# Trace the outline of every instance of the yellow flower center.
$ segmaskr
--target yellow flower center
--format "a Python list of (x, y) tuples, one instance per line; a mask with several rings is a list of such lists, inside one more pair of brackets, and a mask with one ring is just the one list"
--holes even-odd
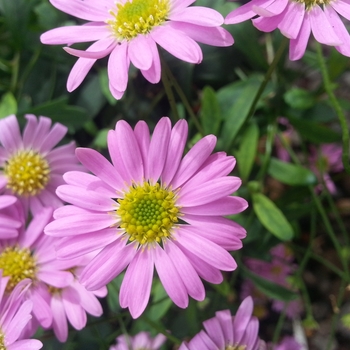
[(148, 34), (154, 27), (162, 24), (166, 19), (170, 10), (169, 0), (130, 0), (123, 4), (116, 4), (117, 8), (116, 10), (110, 10), (110, 14), (115, 18), (107, 21), (111, 28), (114, 34), (118, 40), (130, 40), (140, 34)]
[(10, 293), (19, 282), (26, 278), (35, 279), (36, 273), (36, 263), (35, 259), (28, 248), (21, 248), (17, 246), (5, 248), (0, 254), (0, 267), (3, 271), (3, 276), (9, 276), (10, 278), (8, 282), (6, 287), (6, 291)]
[(142, 244), (157, 242), (161, 242), (163, 239), (171, 236), (171, 230), (178, 220), (179, 212), (179, 208), (175, 206), (176, 194), (169, 190), (162, 188), (159, 183), (152, 185), (146, 182), (141, 186), (135, 185), (130, 187), (129, 190), (122, 199), (118, 199), (120, 206), (117, 212), (121, 219), (120, 227), (124, 229), (129, 236), (130, 242), (135, 240)]
[(237, 345), (227, 345), (225, 349), (226, 350), (246, 350), (247, 346), (245, 345), (241, 345), (235, 344)]
[(0, 350), (6, 350), (6, 348), (4, 342), (5, 342), (4, 335), (1, 330), (0, 328)]
[(50, 169), (47, 160), (40, 154), (32, 150), (22, 150), (17, 153), (7, 160), (4, 169), (4, 173), (8, 180), (7, 187), (15, 194), (22, 196), (35, 196), (43, 190), (49, 181)]
[(235, 344), (237, 345), (229, 345), (225, 347), (225, 350), (246, 350), (246, 345), (241, 345)]
[(293, 0), (299, 3), (305, 4), (306, 11), (307, 10), (309, 10), (313, 8), (314, 6), (319, 5), (321, 6), (324, 5), (326, 6), (327, 5), (334, 0)]

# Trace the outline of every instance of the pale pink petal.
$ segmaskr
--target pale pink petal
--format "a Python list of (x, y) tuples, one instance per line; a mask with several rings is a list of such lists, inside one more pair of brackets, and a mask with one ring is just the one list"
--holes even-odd
[(125, 42), (116, 46), (112, 51), (109, 57), (108, 64), (108, 75), (111, 85), (118, 91), (123, 92), (126, 90), (128, 79), (128, 71), (130, 62), (128, 56), (127, 50), (129, 45)]
[(150, 144), (150, 132), (148, 126), (146, 122), (141, 120), (135, 125), (134, 132), (136, 139), (138, 143), (142, 158), (142, 161), (144, 165), (144, 175), (145, 179), (149, 179), (148, 170), (148, 155)]
[(241, 180), (237, 177), (223, 177), (204, 182), (201, 187), (195, 187), (191, 188), (187, 187), (184, 189), (180, 189), (176, 203), (182, 207), (191, 207), (201, 205), (215, 201), (221, 198), (229, 195), (236, 191), (241, 185)]
[(174, 11), (180, 10), (184, 8), (186, 8), (195, 2), (195, 0), (175, 0), (177, 1), (173, 1), (169, 4), (171, 4), (171, 12)]
[(334, 9), (330, 6), (325, 6), (324, 8), (324, 12), (329, 22), (334, 29), (334, 30), (343, 43), (342, 45), (338, 46), (336, 46), (336, 49), (341, 53), (346, 56), (350, 56), (350, 37), (348, 32), (344, 24)]
[(324, 6), (324, 9), (331, 7), (337, 12), (348, 20), (350, 20), (350, 1), (348, 0), (337, 0), (329, 3), (328, 5)]
[(77, 43), (94, 41), (106, 38), (110, 35), (110, 31), (108, 29), (106, 25), (101, 26), (91, 25), (86, 25), (82, 26), (66, 26), (53, 29), (43, 33), (40, 37), (41, 43), (51, 45)]
[(165, 186), (169, 185), (178, 169), (186, 143), (188, 132), (188, 125), (185, 120), (181, 120), (176, 123), (171, 132), (171, 133), (165, 165), (161, 177), (161, 181)]
[(33, 303), (33, 308), (32, 312), (35, 317), (38, 321), (41, 326), (45, 328), (47, 328), (51, 326), (53, 318), (52, 313), (52, 311), (47, 303), (39, 293), (35, 292), (35, 288), (33, 291), (30, 288), (27, 293), (31, 295), (27, 298), (30, 299)]
[(63, 288), (67, 286), (72, 282), (74, 278), (72, 274), (68, 271), (56, 271), (40, 269), (37, 273), (38, 278), (49, 285), (53, 286), (57, 288)]
[(168, 146), (170, 137), (171, 129), (171, 123), (169, 119), (164, 117), (160, 119), (155, 128), (152, 137), (150, 144), (149, 150), (148, 157), (147, 169), (149, 169), (148, 179), (149, 179), (151, 183), (155, 184), (159, 179), (164, 167), (168, 150)]
[(266, 17), (272, 17), (282, 13), (285, 9), (289, 2), (289, 0), (278, 0), (273, 2), (267, 6), (260, 7), (255, 5), (253, 7), (253, 11), (255, 11), (258, 15)]
[(226, 16), (225, 20), (225, 24), (234, 24), (242, 22), (252, 18), (252, 17), (256, 16), (256, 12), (254, 11), (253, 10), (253, 6), (267, 7), (267, 6), (275, 1), (276, 0), (252, 0), (245, 4), (232, 11)]
[(177, 22), (170, 22), (169, 25), (173, 28), (177, 30), (183, 31), (185, 33), (191, 38), (196, 41), (201, 43), (213, 46), (223, 47), (230, 46), (235, 42), (231, 34), (225, 29), (221, 27), (204, 27), (189, 23)]
[(93, 59), (79, 58), (74, 65), (71, 70), (67, 80), (67, 90), (70, 92), (74, 91), (77, 87), (79, 87), (82, 82), (96, 61), (96, 60)]
[(75, 329), (80, 330), (85, 327), (87, 320), (86, 312), (80, 305), (79, 300), (78, 304), (75, 300), (75, 296), (72, 297), (72, 294), (78, 294), (73, 288), (69, 287), (62, 290), (62, 299), (63, 305), (67, 318), (71, 324)]
[[(202, 301), (205, 297), (205, 290), (203, 284), (200, 279), (196, 271), (186, 256), (172, 241), (169, 241), (164, 245), (165, 251), (173, 263), (177, 270), (186, 288), (189, 295), (196, 300)], [(175, 280), (173, 283), (176, 284)]]
[(64, 342), (67, 340), (68, 334), (68, 326), (66, 316), (62, 302), (61, 297), (54, 295), (53, 295), (51, 299), (51, 305), (53, 316), (52, 328), (53, 328), (55, 335), (60, 342)]
[(171, 182), (172, 188), (175, 189), (183, 185), (189, 178), (193, 176), (202, 165), (207, 159), (213, 151), (216, 144), (216, 137), (213, 135), (208, 135), (196, 143), (190, 150), (183, 159), (180, 164), (177, 172)]
[(23, 132), (23, 145), (26, 149), (28, 147), (32, 147), (34, 139), (35, 139), (35, 134), (38, 122), (37, 118), (35, 115), (31, 114), (26, 114), (25, 117), (27, 120), (27, 122)]
[(296, 39), (298, 35), (304, 19), (305, 9), (305, 5), (302, 3), (295, 2), (291, 1), (293, 2), (289, 2), (283, 17), (278, 26), (278, 27), (283, 35), (290, 39)]
[(154, 42), (151, 38), (144, 35), (139, 35), (134, 38), (129, 42), (128, 49), (128, 54), (131, 61), (134, 66), (139, 69), (143, 70), (147, 70), (151, 68), (153, 57), (149, 42)]
[(109, 83), (109, 88), (112, 95), (116, 100), (120, 100), (123, 96), (125, 92), (126, 91), (118, 91), (112, 84), (110, 80)]
[(261, 17), (254, 19), (252, 19), (252, 22), (255, 27), (261, 31), (266, 32), (271, 32), (277, 28), (280, 22), (283, 17), (283, 14), (282, 14), (271, 17)]
[(80, 162), (88, 169), (107, 184), (117, 191), (122, 190), (125, 185), (117, 169), (105, 158), (98, 152), (92, 149), (84, 148), (78, 148), (76, 151), (76, 155)]
[(22, 140), (20, 131), (18, 123), (15, 114), (0, 120), (0, 142), (5, 149), (10, 153), (14, 152), (22, 146)]
[(187, 62), (192, 63), (199, 64), (202, 60), (202, 53), (201, 49), (197, 43), (192, 39), (181, 31), (174, 29), (170, 25), (157, 26), (159, 27), (154, 28), (150, 34), (154, 41), (162, 47), (171, 54), (176, 57)]
[[(155, 266), (160, 280), (165, 290), (169, 296), (178, 307), (185, 308), (188, 306), (188, 293), (186, 288), (182, 280), (178, 271), (166, 252), (157, 244), (155, 248), (156, 249), (152, 249), (154, 256)], [(168, 241), (165, 245), (171, 244)]]
[(181, 10), (179, 9), (171, 12), (168, 18), (172, 21), (186, 22), (202, 26), (207, 26), (212, 27), (219, 26), (223, 24), (224, 20), (221, 14), (213, 9), (199, 6), (192, 7), (188, 7)]
[(150, 82), (153, 84), (155, 84), (159, 82), (161, 77), (161, 67), (159, 54), (157, 46), (154, 40), (148, 40), (148, 43), (150, 51), (152, 55), (152, 63), (149, 69), (145, 70), (141, 70), (142, 75)]
[(73, 56), (84, 58), (93, 59), (99, 59), (104, 57), (110, 54), (110, 52), (114, 49), (117, 44), (117, 43), (114, 38), (109, 38), (105, 39), (101, 39), (94, 44), (99, 43), (98, 48), (95, 46), (93, 51), (91, 48), (86, 50), (79, 50), (69, 47), (64, 47), (63, 49), (68, 53)]
[(176, 239), (175, 243), (179, 244), (187, 249), (197, 256), (201, 259), (205, 261), (212, 266), (221, 270), (230, 271), (236, 269), (237, 265), (231, 255), (224, 249), (212, 242), (208, 240), (203, 237), (198, 236), (190, 227), (186, 227), (182, 226), (181, 229), (176, 232)]
[(311, 28), (313, 34), (316, 40), (321, 43), (324, 44), (335, 46), (341, 45), (342, 43), (340, 39), (336, 34), (334, 30), (320, 6), (316, 5), (308, 12), (309, 16)]
[(297, 38), (295, 39), (290, 39), (289, 56), (290, 60), (294, 61), (299, 59), (304, 55), (310, 35), (311, 31), (311, 27), (309, 17), (309, 12), (305, 12), (304, 20), (301, 27)]
[(129, 177), (129, 181), (137, 183), (142, 183), (144, 176), (141, 154), (133, 131), (129, 124), (122, 120), (117, 122), (115, 132), (118, 148), (124, 165)]
[(224, 349), (226, 345), (231, 343), (228, 343), (224, 336), (223, 330), (220, 323), (218, 318), (215, 317), (210, 319), (203, 322), (203, 325), (205, 329), (209, 336), (219, 349)]
[(250, 296), (246, 298), (245, 298), (237, 311), (233, 321), (234, 341), (238, 343), (240, 342), (251, 319), (254, 305), (253, 306), (253, 301), (251, 297)]
[(135, 257), (137, 244), (135, 243), (125, 245), (125, 241), (119, 240), (106, 246), (84, 269), (80, 277), (80, 281), (86, 288), (88, 290), (92, 291), (100, 288), (106, 285), (114, 278), (122, 272)]
[(245, 199), (238, 197), (229, 196), (224, 198), (217, 200), (207, 204), (191, 207), (185, 207), (181, 208), (181, 212), (185, 214), (202, 215), (214, 215), (212, 216), (221, 215), (230, 215), (240, 213), (248, 207), (248, 203)]
[(71, 0), (67, 1), (63, 0), (50, 0), (51, 4), (60, 10), (66, 13), (79, 18), (90, 21), (99, 21), (103, 22), (110, 17), (109, 12), (113, 6), (113, 1), (107, 0), (100, 0), (97, 2), (93, 0), (83, 0), (85, 1), (77, 0)]
[(8, 345), (7, 346), (7, 350), (24, 350), (22, 349), (29, 350), (36, 350), (41, 349), (43, 345), (41, 342), (41, 341), (34, 339), (27, 339), (23, 340), (20, 340), (15, 342), (15, 343)]

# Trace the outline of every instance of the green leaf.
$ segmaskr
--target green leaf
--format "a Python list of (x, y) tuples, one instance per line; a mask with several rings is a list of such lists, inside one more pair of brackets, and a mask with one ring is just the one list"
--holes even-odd
[(9, 93), (4, 94), (0, 102), (0, 119), (1, 119), (8, 116), (12, 114), (16, 114), (17, 112), (17, 102), (15, 98), (11, 92), (7, 92)]
[(299, 88), (293, 88), (289, 90), (284, 94), (284, 99), (287, 104), (293, 108), (302, 110), (310, 108), (314, 105), (315, 101), (314, 97), (313, 96), (309, 91)]
[(284, 241), (292, 239), (294, 234), (292, 227), (285, 217), (281, 210), (268, 198), (264, 195), (260, 193), (255, 193), (252, 195), (253, 203), (253, 207), (256, 214), (258, 218), (264, 227), (278, 238)]
[(155, 281), (152, 290), (152, 304), (148, 309), (146, 313), (147, 317), (153, 321), (157, 321), (161, 319), (166, 313), (169, 309), (173, 303), (171, 299), (169, 298), (160, 281)]
[(306, 118), (301, 119), (289, 116), (288, 118), (291, 123), (298, 131), (302, 137), (310, 141), (318, 144), (325, 143), (339, 142), (341, 139), (341, 135), (337, 132), (334, 131), (329, 128), (312, 121), (305, 119)]
[(237, 160), (238, 168), (240, 175), (243, 180), (247, 180), (250, 174), (254, 161), (256, 155), (259, 135), (259, 129), (256, 123), (251, 123), (248, 127), (243, 134), (239, 149), (236, 155)]
[(272, 299), (275, 299), (287, 302), (294, 300), (299, 296), (294, 292), (282, 286), (267, 280), (257, 275), (246, 268), (243, 267), (243, 273), (246, 277), (254, 282), (254, 284), (259, 290)]
[(279, 181), (285, 184), (290, 185), (311, 185), (316, 183), (317, 181), (315, 174), (312, 171), (301, 166), (281, 161), (275, 158), (271, 158), (268, 169), (268, 174)]
[(221, 121), (221, 113), (219, 104), (215, 92), (210, 86), (206, 86), (203, 90), (201, 107), (200, 116), (200, 122), (203, 127), (205, 134), (216, 134), (218, 133)]

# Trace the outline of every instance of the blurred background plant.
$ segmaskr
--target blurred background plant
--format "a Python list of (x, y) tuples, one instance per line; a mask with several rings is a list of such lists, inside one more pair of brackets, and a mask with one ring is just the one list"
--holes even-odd
[[(349, 275), (350, 179), (341, 162), (341, 127), (329, 96), (329, 89), (333, 92), (340, 107), (349, 119), (350, 101), (350, 61), (334, 49), (311, 41), (303, 58), (294, 62), (289, 61), (286, 40), (279, 32), (261, 33), (248, 22), (226, 26), (236, 40), (232, 47), (218, 48), (202, 45), (205, 60), (196, 66), (178, 60), (161, 50), (162, 66), (175, 100), (172, 108), (162, 83), (152, 85), (144, 79), (138, 70), (130, 68), (128, 90), (119, 102), (110, 95), (105, 59), (97, 61), (80, 87), (72, 93), (66, 91), (67, 76), (76, 59), (56, 46), (43, 46), (38, 39), (42, 33), (55, 27), (77, 23), (76, 19), (57, 10), (46, 0), (0, 0), (0, 119), (15, 113), (24, 126), (24, 114), (44, 115), (67, 126), (69, 131), (65, 141), (75, 140), (79, 146), (92, 147), (106, 155), (106, 134), (121, 118), (133, 125), (140, 119), (146, 120), (151, 129), (162, 116), (185, 118), (190, 122), (190, 148), (201, 135), (213, 134), (218, 137), (217, 151), (224, 151), (237, 158), (236, 173), (244, 182), (237, 193), (251, 204), (245, 212), (233, 218), (248, 231), (241, 250), (233, 254), (239, 265), (236, 271), (224, 274), (224, 281), (219, 285), (205, 284), (207, 295), (203, 302), (192, 301), (186, 310), (178, 309), (167, 296), (159, 281), (154, 284), (150, 305), (139, 319), (133, 321), (128, 312), (119, 307), (118, 294), (122, 278), (118, 277), (108, 285), (108, 296), (102, 300), (104, 314), (99, 318), (89, 318), (87, 326), (81, 332), (71, 329), (66, 343), (59, 343), (52, 332), (39, 331), (36, 337), (44, 343), (44, 349), (108, 349), (121, 334), (135, 335), (139, 332), (165, 333), (169, 339), (161, 349), (175, 349), (181, 339), (189, 339), (201, 330), (203, 321), (214, 316), (215, 311), (225, 309), (236, 311), (241, 300), (249, 293), (255, 300), (255, 314), (260, 318), (260, 337), (280, 349), (290, 349), (282, 343), (283, 336), (294, 336), (301, 349), (347, 349), (350, 339), (349, 319), (350, 307)], [(198, 0), (195, 4), (214, 8), (224, 16), (239, 5), (222, 0)], [(325, 71), (330, 80), (325, 82)]]

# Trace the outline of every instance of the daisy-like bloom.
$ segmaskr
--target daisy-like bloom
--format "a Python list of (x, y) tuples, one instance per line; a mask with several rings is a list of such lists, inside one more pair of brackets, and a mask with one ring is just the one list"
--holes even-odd
[(26, 325), (32, 317), (31, 314), (33, 303), (29, 300), (23, 301), (23, 297), (31, 281), (28, 279), (22, 280), (13, 290), (9, 296), (5, 298), (4, 295), (9, 279), (8, 277), (2, 277), (2, 272), (0, 269), (0, 349), (7, 350), (13, 350), (30, 349), (34, 350), (42, 348), (42, 343), (35, 339), (22, 339), (21, 334)]
[(67, 128), (61, 124), (57, 123), (51, 127), (51, 119), (44, 117), (37, 118), (33, 115), (26, 115), (27, 122), (22, 136), (16, 116), (12, 115), (8, 117), (0, 120), (0, 191), (5, 188), (5, 194), (10, 194), (15, 196), (23, 203), (25, 210), (29, 210), (34, 214), (40, 211), (42, 207), (47, 206), (56, 208), (63, 205), (62, 201), (55, 195), (55, 191), (58, 185), (63, 183), (62, 174), (69, 170), (77, 170), (81, 168), (76, 159), (74, 154), (75, 146), (74, 142), (53, 149), (62, 139), (67, 132)]
[(294, 337), (290, 336), (286, 336), (276, 345), (273, 346), (273, 350), (302, 350), (303, 348), (303, 347)]
[(109, 350), (157, 350), (166, 342), (166, 338), (163, 334), (159, 334), (153, 339), (148, 332), (139, 332), (136, 336), (132, 337), (123, 335), (119, 336), (116, 340), (117, 344), (110, 347)]
[(278, 28), (283, 35), (290, 39), (289, 56), (290, 60), (298, 60), (304, 55), (311, 32), (316, 40), (323, 44), (333, 46), (342, 54), (346, 56), (350, 56), (350, 36), (342, 20), (338, 14), (350, 21), (350, 4), (345, 0), (251, 0), (246, 4), (229, 13), (225, 20), (225, 24), (232, 24), (239, 23), (252, 18), (253, 25), (260, 30), (266, 32), (270, 32)]
[(31, 335), (36, 331), (35, 327), (39, 324), (45, 328), (51, 327), (52, 321), (52, 312), (49, 305), (42, 296), (41, 289), (48, 289), (47, 284), (59, 288), (63, 288), (72, 283), (74, 278), (71, 272), (67, 271), (67, 264), (69, 267), (69, 261), (57, 261), (55, 254), (54, 245), (56, 241), (55, 238), (44, 235), (43, 230), (46, 225), (52, 218), (52, 208), (43, 208), (41, 212), (35, 215), (26, 228), (23, 224), (27, 221), (24, 220), (17, 238), (4, 240), (0, 240), (0, 267), (3, 277), (8, 279), (5, 291), (5, 296), (8, 296), (21, 281), (29, 278), (32, 282), (30, 286), (26, 291), (25, 298), (33, 302), (33, 319), (30, 324), (32, 324), (34, 328), (26, 333)]
[(338, 144), (333, 143), (329, 144), (322, 144), (318, 150), (314, 147), (311, 148), (310, 165), (311, 168), (318, 178), (320, 183), (315, 190), (322, 191), (325, 185), (331, 194), (335, 194), (337, 190), (336, 186), (331, 177), (329, 173), (335, 173), (340, 172), (344, 170), (342, 160), (342, 147)]
[(79, 86), (97, 59), (110, 55), (108, 62), (108, 71), (110, 91), (116, 99), (120, 99), (126, 90), (128, 79), (128, 71), (130, 62), (140, 70), (144, 77), (151, 83), (158, 83), (161, 76), (161, 67), (157, 44), (179, 59), (192, 63), (199, 64), (202, 60), (202, 52), (197, 42), (203, 43), (215, 46), (229, 46), (233, 44), (233, 38), (226, 30), (220, 27), (224, 21), (223, 16), (212, 9), (201, 7), (187, 7), (196, 1), (194, 0), (69, 0), (50, 0), (53, 6), (73, 16), (89, 21), (82, 26), (68, 26), (54, 29), (42, 34), (41, 39), (42, 43), (51, 45), (62, 44), (70, 44), (95, 41), (85, 52), (68, 47), (64, 48), (70, 54), (79, 57), (70, 74), (67, 83), (67, 91), (73, 91)]
[(138, 122), (134, 130), (124, 121), (118, 121), (115, 129), (108, 132), (108, 147), (113, 165), (97, 152), (91, 149), (77, 149), (76, 156), (94, 175), (70, 171), (63, 176), (67, 184), (59, 187), (56, 194), (71, 204), (56, 210), (54, 214), (55, 220), (45, 227), (45, 233), (57, 237), (66, 237), (56, 246), (58, 258), (70, 258), (103, 248), (81, 273), (80, 280), (88, 290), (95, 290), (107, 284), (127, 267), (119, 295), (121, 307), (128, 307), (134, 319), (142, 314), (149, 300), (154, 268), (171, 299), (180, 307), (185, 308), (188, 304), (188, 295), (197, 300), (203, 300), (205, 296), (204, 287), (199, 277), (213, 283), (221, 283), (222, 277), (220, 270), (233, 271), (237, 265), (227, 250), (236, 250), (242, 247), (241, 239), (245, 237), (245, 230), (233, 221), (223, 217), (243, 211), (248, 203), (242, 198), (231, 196), (241, 185), (240, 178), (228, 176), (235, 164), (235, 159), (222, 152), (211, 154), (216, 144), (216, 136), (209, 135), (198, 141), (182, 160), (182, 155), (186, 144), (188, 128), (186, 120), (180, 120), (172, 129), (170, 119), (163, 117), (156, 126), (152, 138), (145, 122)]
[(259, 329), (259, 322), (257, 318), (252, 316), (253, 306), (253, 301), (251, 297), (247, 297), (241, 304), (234, 317), (229, 310), (225, 310), (216, 312), (216, 316), (203, 322), (204, 330), (195, 335), (191, 341), (182, 343), (179, 350), (265, 350), (266, 346), (265, 342), (261, 340), (258, 335)]

